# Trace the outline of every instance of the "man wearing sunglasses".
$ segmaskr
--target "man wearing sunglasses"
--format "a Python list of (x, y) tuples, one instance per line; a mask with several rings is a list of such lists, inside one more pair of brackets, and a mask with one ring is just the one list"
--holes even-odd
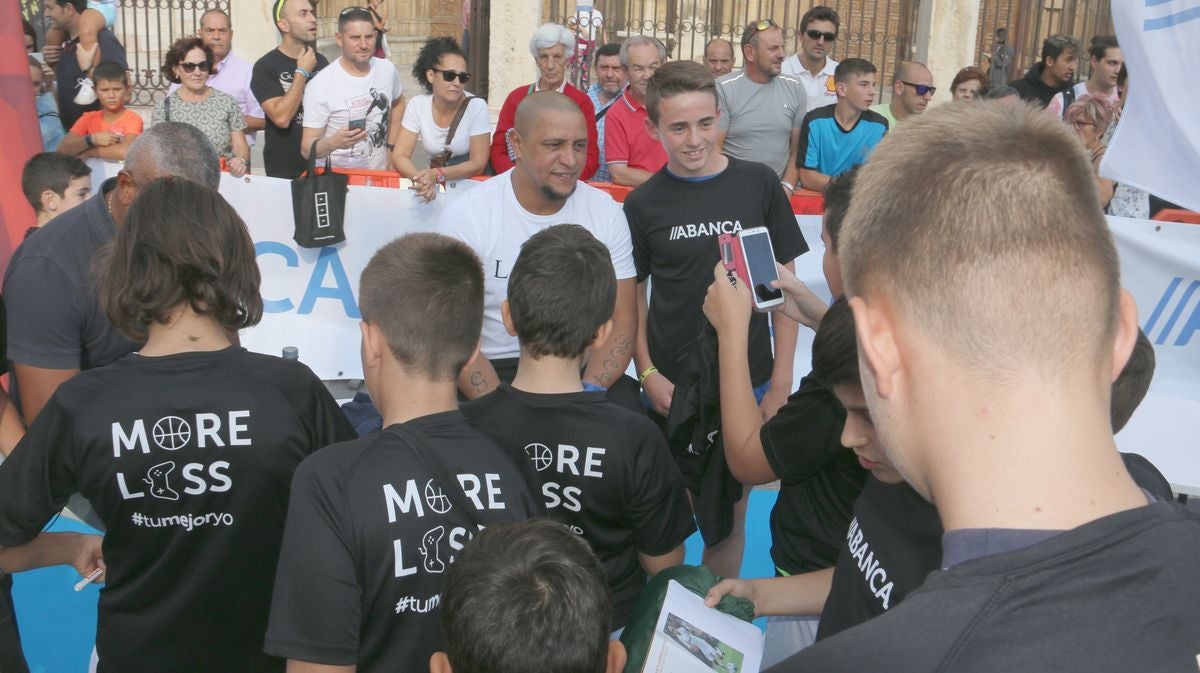
[(391, 61), (374, 57), (376, 30), (371, 12), (361, 7), (348, 7), (339, 14), (336, 40), (343, 53), (322, 75), (311, 82), (304, 94), (305, 112), (300, 152), (307, 160), (314, 149), (318, 159), (329, 156), (334, 167), (348, 169), (388, 170), (389, 155), (395, 144), (404, 110), (400, 76)]
[(888, 103), (882, 103), (872, 106), (871, 110), (883, 116), (888, 122), (889, 128), (894, 128), (897, 123), (917, 114), (923, 113), (937, 88), (932, 85), (933, 81), (931, 72), (924, 64), (912, 61), (901, 61), (897, 64), (893, 84), (892, 100)]
[(784, 61), (781, 68), (783, 74), (795, 77), (803, 84), (807, 95), (808, 111), (837, 102), (834, 75), (838, 62), (828, 56), (836, 41), (840, 25), (840, 18), (835, 10), (826, 6), (815, 6), (802, 16), (797, 37), (798, 45), (797, 52)]

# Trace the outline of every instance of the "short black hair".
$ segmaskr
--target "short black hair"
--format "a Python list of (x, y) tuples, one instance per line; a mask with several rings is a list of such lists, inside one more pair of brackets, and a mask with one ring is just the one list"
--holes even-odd
[(129, 86), (128, 72), (125, 67), (118, 63), (111, 61), (105, 61), (95, 66), (92, 72), (92, 81), (97, 84), (102, 81), (121, 81), (125, 86)]
[(831, 179), (824, 190), (824, 206), (823, 225), (828, 233), (833, 250), (836, 254), (842, 222), (848, 209), (855, 179), (858, 173), (857, 166)]
[(370, 11), (362, 7), (356, 6), (348, 6), (338, 14), (337, 29), (338, 34), (344, 32), (345, 25), (354, 21), (364, 21), (370, 23), (374, 30), (374, 18)]
[(42, 211), (41, 196), (47, 189), (62, 197), (72, 180), (90, 175), (91, 170), (84, 161), (75, 156), (54, 152), (44, 152), (35, 155), (28, 160), (23, 169), (21, 181), (22, 190), (26, 198), (37, 214)]
[(1098, 61), (1104, 59), (1109, 49), (1119, 48), (1119, 44), (1117, 36), (1109, 34), (1107, 35), (1097, 35), (1092, 38), (1089, 50), (1089, 55)]
[(1045, 39), (1042, 46), (1040, 56), (1040, 62), (1045, 63), (1048, 58), (1058, 59), (1065, 52), (1073, 52), (1077, 54), (1080, 52), (1080, 43), (1073, 37), (1061, 34), (1054, 34)]
[(455, 380), (477, 347), (482, 329), (484, 292), (482, 264), (476, 254), (461, 241), (435, 233), (416, 233), (403, 236), (380, 248), (362, 271), (358, 301), (363, 320), (379, 327), (393, 355), (406, 368), (435, 381)]
[(154, 179), (142, 188), (117, 232), (110, 251), (98, 261), (101, 305), (112, 324), (135, 341), (144, 339), (151, 323), (167, 324), (178, 307), (186, 305), (200, 315), (210, 316), (229, 332), (255, 325), (262, 317), (263, 303), (260, 292), (260, 273), (256, 261), (254, 244), (241, 217), (216, 190), (179, 176)]
[(22, 18), (22, 26), (24, 35), (32, 38), (35, 52), (39, 51), (38, 46), (38, 36), (35, 27), (26, 19)]
[(603, 56), (608, 57), (615, 56), (619, 56), (621, 47), (621, 43), (611, 42), (598, 47), (593, 58), (593, 65), (597, 64), (600, 57)]
[(442, 596), (440, 621), (442, 638), (450, 664), (455, 673), (603, 673), (607, 663), (612, 613), (611, 597), (603, 567), (585, 541), (563, 525), (549, 519), (536, 519), (524, 522), (493, 525), (473, 537), (447, 571)]
[(1156, 359), (1154, 347), (1144, 332), (1139, 328), (1136, 342), (1128, 361), (1112, 385), (1111, 398), (1111, 422), (1114, 435), (1118, 433), (1127, 423), (1147, 393), (1153, 377), (1156, 366)]
[(466, 56), (457, 41), (452, 37), (431, 37), (422, 47), (412, 68), (412, 75), (427, 93), (432, 93), (433, 87), (427, 76), (428, 70), (437, 68), (443, 56), (448, 55), (456, 55), (466, 60)]
[(616, 280), (609, 250), (582, 226), (574, 224), (554, 225), (535, 234), (524, 243), (510, 273), (508, 284), (508, 300), (511, 317), (523, 352), (535, 358), (547, 356), (565, 358), (580, 357), (591, 344), (598, 329), (612, 317), (616, 298)]
[(75, 8), (76, 12), (82, 14), (87, 8), (88, 0), (56, 0), (56, 4), (62, 7), (70, 6)]
[(838, 63), (835, 69), (834, 78), (836, 82), (847, 82), (853, 75), (864, 74), (872, 74), (877, 72), (876, 67), (869, 61), (859, 58), (848, 58)]
[(805, 31), (811, 21), (829, 21), (833, 23), (835, 27), (835, 31), (840, 29), (840, 18), (837, 12), (828, 6), (819, 5), (811, 8), (803, 15), (800, 21), (799, 28), (801, 32)]
[(819, 325), (814, 338), (812, 349), (812, 373), (814, 377), (828, 387), (846, 384), (861, 385), (858, 354), (853, 314), (845, 297), (843, 296), (836, 299), (826, 312)]

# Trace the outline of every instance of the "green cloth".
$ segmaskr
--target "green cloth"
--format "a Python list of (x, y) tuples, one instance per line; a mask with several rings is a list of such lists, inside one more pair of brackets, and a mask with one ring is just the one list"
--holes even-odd
[(881, 115), (887, 119), (890, 130), (896, 128), (897, 121), (892, 112), (890, 107), (890, 103), (882, 103), (870, 107), (869, 109)]
[[(681, 565), (661, 571), (647, 583), (639, 595), (620, 639), (629, 656), (623, 673), (640, 673), (643, 668), (670, 580), (674, 580), (696, 595), (703, 597), (723, 578), (713, 575), (706, 567)], [(720, 611), (751, 623), (754, 618), (754, 604), (747, 599), (725, 595), (715, 608)]]

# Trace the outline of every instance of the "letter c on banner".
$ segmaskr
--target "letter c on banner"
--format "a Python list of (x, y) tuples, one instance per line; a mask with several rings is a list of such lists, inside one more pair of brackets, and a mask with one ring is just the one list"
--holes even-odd
[[(255, 244), (256, 258), (264, 255), (273, 254), (283, 257), (288, 267), (299, 267), (299, 256), (291, 247), (276, 241), (260, 241)], [(290, 311), (294, 308), (294, 303), (288, 298), (271, 300), (264, 297), (263, 302), (264, 313), (284, 313)]]

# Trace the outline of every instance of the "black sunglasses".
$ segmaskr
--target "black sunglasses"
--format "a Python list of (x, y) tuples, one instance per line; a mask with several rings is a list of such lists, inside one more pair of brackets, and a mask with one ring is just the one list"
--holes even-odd
[(748, 26), (744, 34), (742, 41), (743, 45), (747, 43), (758, 33), (773, 27), (777, 28), (779, 26), (774, 21), (770, 19), (758, 21), (755, 23)]
[(462, 84), (467, 84), (470, 80), (472, 76), (469, 72), (457, 72), (450, 70), (446, 70), (435, 68), (431, 68), (433, 71), (441, 74), (442, 78), (445, 82), (452, 82), (457, 77)]
[(813, 29), (809, 29), (805, 33), (810, 39), (817, 40), (823, 40), (826, 42), (834, 42), (837, 38), (837, 33), (824, 32)]
[(918, 95), (923, 96), (927, 94), (932, 94), (936, 92), (936, 86), (911, 83), (906, 81), (900, 80), (902, 84), (913, 87)]
[(201, 72), (208, 72), (211, 68), (211, 64), (208, 60), (197, 63), (187, 62), (180, 62), (179, 65), (185, 73), (193, 73), (198, 67)]

